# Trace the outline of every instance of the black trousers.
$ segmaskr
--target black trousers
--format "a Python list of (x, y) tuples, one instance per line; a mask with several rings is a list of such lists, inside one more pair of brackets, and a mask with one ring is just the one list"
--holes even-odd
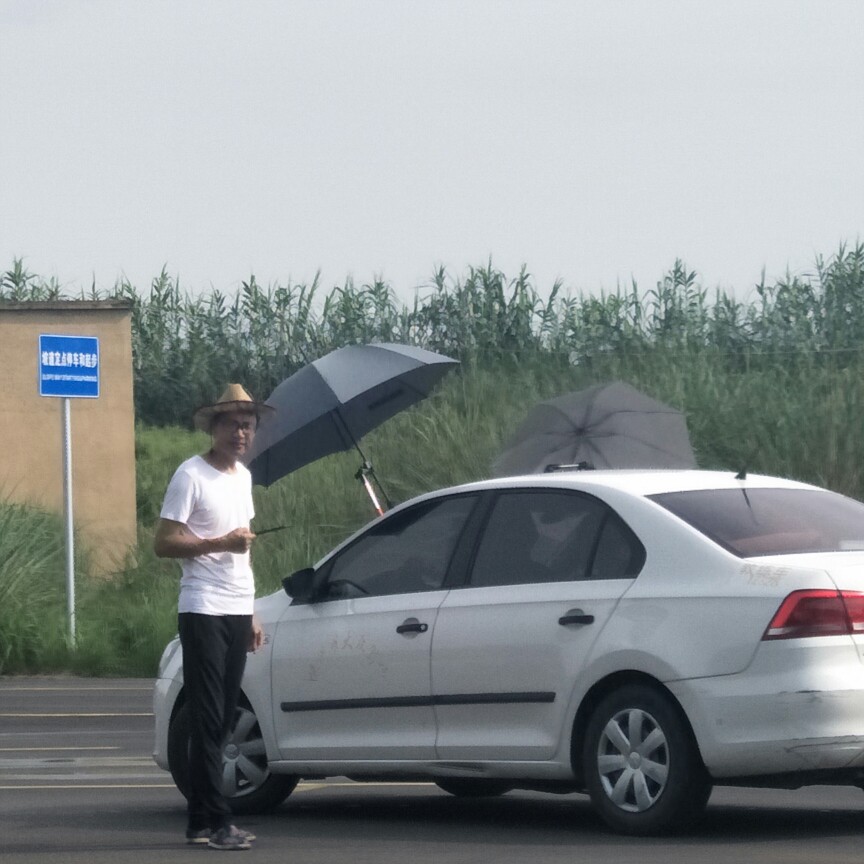
[(178, 628), (183, 654), (184, 685), (192, 719), (189, 760), (191, 793), (188, 802), (188, 829), (196, 831), (206, 828), (214, 830), (230, 824), (230, 809), (222, 790), (222, 760), (223, 750), (233, 724), (252, 628), (252, 615), (213, 616), (195, 613), (179, 613)]

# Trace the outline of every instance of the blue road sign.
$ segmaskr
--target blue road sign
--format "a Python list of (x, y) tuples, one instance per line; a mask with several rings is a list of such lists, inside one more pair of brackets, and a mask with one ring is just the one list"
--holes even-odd
[(54, 335), (41, 334), (39, 338), (39, 395), (44, 396), (97, 398), (99, 394), (99, 337)]

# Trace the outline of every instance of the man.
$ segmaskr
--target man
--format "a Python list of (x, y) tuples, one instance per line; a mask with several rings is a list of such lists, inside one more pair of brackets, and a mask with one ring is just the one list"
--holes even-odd
[(216, 403), (199, 408), (193, 416), (196, 427), (211, 434), (211, 447), (205, 454), (188, 459), (178, 467), (168, 486), (155, 535), (154, 550), (159, 557), (181, 559), (182, 576), (178, 606), (178, 626), (184, 660), (184, 684), (193, 719), (189, 758), (191, 791), (188, 802), (187, 841), (225, 850), (248, 849), (255, 836), (230, 824), (230, 809), (221, 789), (222, 751), (233, 723), (247, 652), (256, 650), (263, 644), (263, 632), (253, 614), (255, 587), (250, 561), (250, 548), (255, 536), (250, 527), (253, 511), (251, 475), (241, 460), (250, 448), (260, 416), (272, 408), (254, 401), (240, 384), (230, 384)]

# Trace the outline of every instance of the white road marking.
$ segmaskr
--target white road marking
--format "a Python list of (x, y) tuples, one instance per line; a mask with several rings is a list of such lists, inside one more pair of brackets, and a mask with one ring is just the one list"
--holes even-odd
[(92, 784), (82, 783), (59, 785), (26, 784), (12, 785), (0, 785), (0, 791), (8, 791), (13, 790), (18, 791), (30, 789), (49, 790), (88, 789), (119, 789), (169, 788), (176, 790), (176, 786), (172, 783), (156, 784)]
[(69, 751), (97, 751), (120, 750), (120, 746), (65, 746), (61, 747), (0, 747), (0, 752), (46, 752)]
[(1, 712), (0, 718), (46, 718), (50, 717), (65, 718), (82, 717), (95, 718), (118, 717), (154, 717), (152, 712), (133, 713), (127, 712), (74, 713), (33, 713)]
[[(20, 783), (16, 785), (0, 785), (0, 791), (26, 790), (30, 789), (49, 790), (64, 790), (81, 788), (92, 789), (142, 789), (146, 788), (157, 789), (178, 789), (173, 782), (136, 784), (113, 783), (109, 784), (89, 783), (83, 781), (79, 783), (56, 784)], [(326, 788), (351, 787), (355, 788), (368, 787), (427, 787), (435, 784), (422, 782), (381, 782), (357, 783), (353, 782), (315, 783), (299, 783), (295, 792), (313, 791)]]
[(74, 687), (46, 686), (34, 686), (30, 687), (20, 686), (5, 687), (0, 684), (0, 692), (44, 692), (53, 691), (76, 692), (152, 692), (153, 687), (102, 687), (96, 686)]

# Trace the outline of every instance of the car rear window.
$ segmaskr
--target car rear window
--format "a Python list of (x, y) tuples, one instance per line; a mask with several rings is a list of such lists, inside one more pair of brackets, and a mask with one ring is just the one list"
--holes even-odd
[(864, 503), (824, 490), (769, 488), (741, 488), (676, 492), (647, 496), (725, 548), (742, 558), (797, 553), (864, 550)]

